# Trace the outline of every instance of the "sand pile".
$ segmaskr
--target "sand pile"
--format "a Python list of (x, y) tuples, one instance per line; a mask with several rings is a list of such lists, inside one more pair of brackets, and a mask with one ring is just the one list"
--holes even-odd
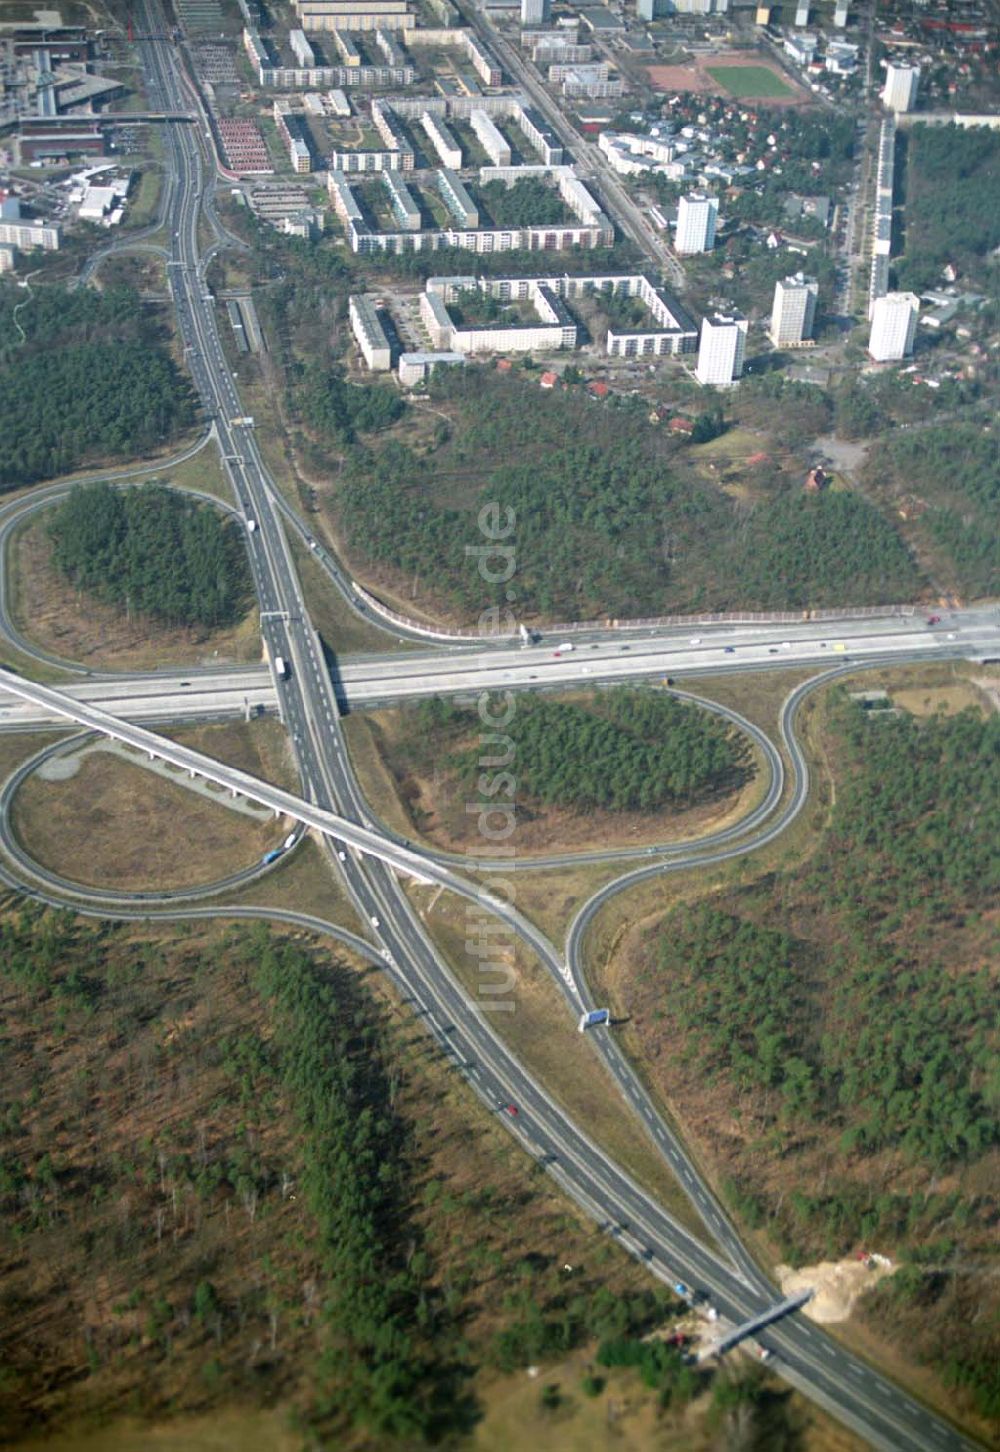
[(855, 1258), (836, 1262), (827, 1262), (794, 1270), (787, 1266), (777, 1266), (776, 1272), (783, 1294), (791, 1296), (812, 1286), (815, 1294), (803, 1308), (804, 1314), (818, 1323), (831, 1323), (845, 1320), (849, 1317), (858, 1298), (886, 1276), (892, 1274), (894, 1267), (882, 1257)]

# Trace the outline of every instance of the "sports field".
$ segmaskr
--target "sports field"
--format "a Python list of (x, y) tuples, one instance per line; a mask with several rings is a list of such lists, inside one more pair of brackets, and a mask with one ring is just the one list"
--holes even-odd
[(774, 63), (753, 52), (733, 50), (690, 56), (681, 63), (670, 65), (654, 65), (646, 68), (651, 86), (669, 97), (672, 92), (722, 96), (751, 102), (758, 101), (774, 108), (808, 105), (813, 99), (808, 90), (783, 75)]
[(775, 71), (768, 67), (750, 64), (746, 65), (705, 66), (706, 70), (716, 83), (733, 96), (742, 99), (788, 99), (795, 93)]

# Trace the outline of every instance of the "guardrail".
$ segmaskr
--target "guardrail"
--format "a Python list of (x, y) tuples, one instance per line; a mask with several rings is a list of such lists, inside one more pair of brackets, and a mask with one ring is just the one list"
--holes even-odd
[[(777, 612), (714, 612), (629, 619), (609, 618), (544, 625), (545, 634), (569, 635), (600, 630), (631, 631), (649, 629), (713, 625), (784, 624), (875, 618), (907, 618), (916, 614), (921, 607), (914, 604), (891, 605)], [(521, 624), (516, 623), (508, 630), (479, 631), (471, 627), (457, 627), (447, 630), (422, 623), (387, 606), (353, 578), (350, 583), (353, 592), (371, 611), (392, 624), (431, 639), (446, 641), (464, 641), (482, 639), (517, 638)]]

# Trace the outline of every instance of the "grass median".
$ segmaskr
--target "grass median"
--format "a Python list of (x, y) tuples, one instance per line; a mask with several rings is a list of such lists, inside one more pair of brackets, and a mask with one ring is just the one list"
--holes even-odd
[[(711, 1237), (584, 1035), (579, 1033), (570, 1008), (539, 960), (520, 944), (493, 956), (505, 962), (513, 974), (512, 1011), (489, 1013), (490, 1024), (525, 1069), (536, 1078), (590, 1138), (704, 1243), (711, 1244)], [(482, 1001), (482, 961), (465, 949), (466, 936), (470, 931), (465, 899), (412, 884), (407, 890), (415, 907), (464, 989), (476, 1001)]]

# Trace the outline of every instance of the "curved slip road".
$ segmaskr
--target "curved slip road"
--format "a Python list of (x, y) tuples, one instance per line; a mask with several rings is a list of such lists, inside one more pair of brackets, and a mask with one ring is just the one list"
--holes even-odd
[(271, 874), (303, 839), (299, 831), (294, 842), (273, 863), (265, 863), (259, 858), (249, 865), (213, 882), (183, 888), (133, 891), (102, 889), (82, 884), (44, 867), (28, 850), (16, 835), (11, 817), (17, 792), (32, 775), (47, 762), (58, 756), (74, 754), (93, 738), (93, 733), (85, 732), (47, 745), (20, 765), (0, 787), (0, 845), (18, 869), (27, 888), (37, 882), (45, 891), (60, 895), (64, 905), (76, 901), (92, 907), (104, 902), (112, 909), (128, 902), (153, 906), (179, 905), (222, 896), (227, 892), (243, 888)]

